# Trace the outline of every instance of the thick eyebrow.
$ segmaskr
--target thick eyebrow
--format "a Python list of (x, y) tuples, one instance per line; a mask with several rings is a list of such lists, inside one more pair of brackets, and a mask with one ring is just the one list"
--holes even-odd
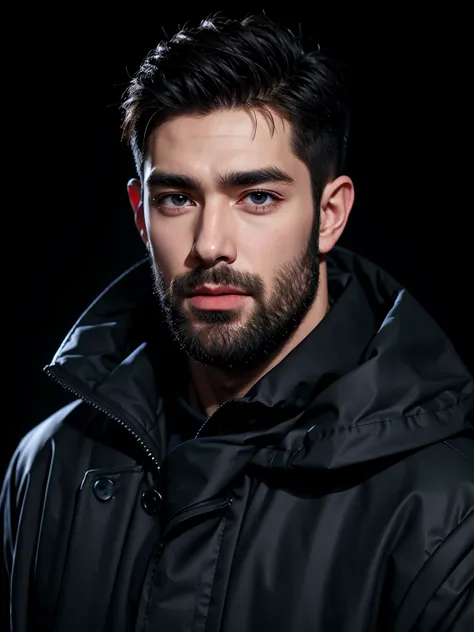
[[(278, 167), (272, 166), (246, 171), (233, 171), (218, 177), (218, 184), (220, 188), (260, 185), (266, 183), (275, 183), (294, 184), (294, 179), (287, 173)], [(156, 187), (167, 187), (190, 191), (201, 189), (201, 182), (196, 178), (183, 174), (164, 172), (155, 170), (147, 177), (146, 184), (149, 189)]]
[(188, 190), (196, 190), (200, 188), (200, 182), (198, 179), (182, 174), (157, 171), (155, 170), (147, 177), (146, 184), (149, 189), (156, 187), (167, 187)]
[(275, 183), (294, 184), (294, 179), (287, 173), (278, 167), (272, 166), (246, 171), (234, 171), (219, 177), (219, 186), (223, 188), (229, 187), (252, 186), (268, 183)]

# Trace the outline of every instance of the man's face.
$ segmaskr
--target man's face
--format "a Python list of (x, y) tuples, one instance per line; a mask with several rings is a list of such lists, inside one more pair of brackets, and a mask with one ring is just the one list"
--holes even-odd
[(274, 114), (274, 130), (266, 114), (242, 109), (218, 111), (204, 116), (179, 116), (160, 125), (150, 137), (143, 178), (143, 212), (156, 292), (164, 309), (170, 330), (184, 351), (199, 362), (226, 369), (238, 369), (257, 363), (280, 347), (296, 329), (314, 300), (318, 286), (318, 226), (314, 225), (314, 209), (309, 170), (292, 152), (290, 146), (290, 125)]

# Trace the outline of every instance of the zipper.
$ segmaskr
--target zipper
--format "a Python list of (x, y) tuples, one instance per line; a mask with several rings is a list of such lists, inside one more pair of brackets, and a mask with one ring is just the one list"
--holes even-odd
[(200, 436), (202, 432), (213, 420), (218, 413), (220, 413), (221, 409), (225, 406), (232, 403), (237, 404), (246, 403), (236, 399), (231, 399), (225, 401), (219, 405), (217, 409), (209, 416), (199, 429), (195, 437), (196, 439)]
[(204, 429), (208, 427), (213, 422), (215, 417), (218, 413), (220, 414), (221, 409), (226, 406), (230, 404), (236, 405), (238, 406), (242, 405), (249, 406), (248, 402), (247, 402), (242, 399), (229, 399), (220, 404), (216, 410), (209, 416), (199, 429), (195, 437), (196, 439), (200, 436)]
[(203, 430), (215, 416), (217, 412), (221, 410), (221, 408), (233, 400), (226, 400), (218, 406), (218, 407), (204, 422), (197, 432), (194, 438), (198, 438), (201, 433)]
[(148, 460), (152, 463), (153, 468), (159, 473), (160, 469), (161, 469), (157, 459), (141, 437), (141, 436), (134, 431), (121, 419), (99, 404), (94, 399), (85, 396), (76, 390), (72, 388), (66, 383), (60, 379), (47, 367), (44, 372), (56, 383), (82, 400), (115, 421), (126, 430), (134, 439), (146, 456)]

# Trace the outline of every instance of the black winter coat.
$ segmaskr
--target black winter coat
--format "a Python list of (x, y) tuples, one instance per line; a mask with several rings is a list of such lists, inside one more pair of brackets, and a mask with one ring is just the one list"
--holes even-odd
[(318, 327), (241, 399), (226, 402), (208, 419), (195, 438), (167, 451), (172, 415), (167, 407), (168, 394), (186, 377), (181, 363), (160, 325), (147, 263), (140, 263), (111, 285), (78, 320), (46, 371), (75, 394), (76, 400), (33, 429), (21, 442), (11, 462), (1, 493), (8, 592), (14, 632), (55, 630), (61, 632), (376, 632), (465, 632), (474, 630), (474, 500), (473, 381), (443, 333), (407, 291), (374, 265), (346, 251), (336, 248), (329, 258), (329, 288), (333, 307)]

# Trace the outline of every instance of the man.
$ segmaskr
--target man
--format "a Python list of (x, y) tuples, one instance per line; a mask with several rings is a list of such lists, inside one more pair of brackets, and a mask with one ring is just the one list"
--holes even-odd
[(79, 398), (35, 428), (23, 439), (12, 460), (1, 493), (12, 630), (100, 631), (284, 632), (467, 631), (473, 619), (474, 508), (473, 380), (446, 338), (415, 300), (383, 271), (354, 254), (334, 247), (347, 224), (355, 189), (343, 170), (347, 130), (343, 88), (337, 68), (317, 52), (304, 52), (292, 34), (261, 16), (238, 21), (217, 18), (182, 31), (148, 55), (124, 98), (124, 134), (133, 149), (138, 176), (127, 185), (135, 219), (150, 260), (137, 264), (102, 294), (74, 325), (46, 372)]

